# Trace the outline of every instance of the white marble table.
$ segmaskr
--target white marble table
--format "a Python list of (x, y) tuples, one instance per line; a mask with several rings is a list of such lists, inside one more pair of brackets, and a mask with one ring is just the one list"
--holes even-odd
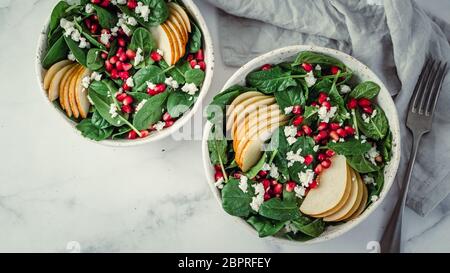
[[(214, 199), (205, 181), (202, 164), (200, 141), (176, 141), (171, 138), (141, 147), (122, 149), (109, 148), (89, 142), (76, 135), (43, 101), (35, 80), (34, 63), (35, 46), (40, 29), (56, 0), (0, 0), (0, 77), (2, 84), (1, 93), (4, 101), (0, 109), (0, 149), (2, 157), (0, 164), (0, 252), (13, 251), (66, 252), (68, 246), (80, 247), (82, 252), (116, 252), (138, 251), (163, 252), (368, 252), (367, 242), (379, 239), (395, 198), (395, 191), (391, 191), (386, 201), (368, 220), (340, 238), (322, 244), (303, 246), (285, 246), (255, 237), (225, 215)], [(405, 251), (412, 252), (450, 251), (450, 218), (439, 206), (429, 217), (422, 218), (407, 210), (405, 217)], [(235, 69), (223, 66), (218, 49), (219, 33), (217, 33), (216, 10), (204, 1), (197, 1), (210, 27), (216, 47), (217, 62), (214, 83), (207, 100), (209, 101)], [(449, 20), (450, 3), (446, 0), (428, 0), (421, 3), (433, 12)]]

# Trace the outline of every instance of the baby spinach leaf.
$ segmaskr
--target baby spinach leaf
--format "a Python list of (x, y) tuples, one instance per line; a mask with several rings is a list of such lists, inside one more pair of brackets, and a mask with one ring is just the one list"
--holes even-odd
[(52, 35), (55, 30), (59, 27), (61, 19), (65, 17), (66, 11), (70, 6), (66, 1), (60, 1), (54, 8), (52, 12), (50, 17), (49, 28), (49, 35)]
[(373, 164), (362, 154), (363, 155), (359, 155), (347, 156), (347, 163), (355, 170), (360, 173), (367, 173), (374, 172), (379, 170), (379, 167)]
[[(97, 94), (105, 97), (109, 97), (110, 96), (110, 92), (112, 92), (112, 91), (108, 85), (107, 86), (106, 81), (94, 81), (90, 84), (89, 88), (89, 92), (92, 92), (90, 91), (97, 93)], [(113, 94), (117, 91), (115, 91), (111, 94)]]
[(127, 15), (135, 18), (139, 24), (145, 27), (149, 28), (153, 26), (157, 26), (161, 24), (166, 21), (169, 16), (169, 10), (167, 5), (164, 0), (141, 0), (142, 3), (149, 6), (150, 12), (147, 22), (140, 16), (133, 11), (129, 9), (126, 5), (116, 5), (121, 11)]
[(179, 61), (173, 68), (169, 70), (169, 66), (164, 60), (160, 60), (159, 64), (161, 68), (167, 71), (166, 74), (167, 74), (173, 78), (177, 83), (181, 85), (185, 83), (186, 83), (185, 76), (184, 76), (187, 71), (191, 68), (188, 62), (184, 61)]
[(56, 30), (51, 34), (49, 34), (47, 41), (47, 48), (50, 49), (62, 36), (64, 31), (63, 30), (59, 25)]
[(290, 72), (283, 72), (280, 67), (275, 67), (268, 70), (264, 70), (254, 71), (248, 74), (246, 78), (246, 81), (249, 86), (255, 87), (259, 90), (267, 94), (270, 94), (279, 91), (287, 90), (286, 89), (291, 86), (297, 86), (297, 82), (293, 78)]
[(374, 110), (376, 112), (374, 117), (368, 116), (365, 120), (363, 117), (361, 111), (357, 111), (356, 114), (357, 121), (359, 130), (363, 132), (366, 136), (372, 138), (376, 140), (380, 140), (384, 138), (388, 132), (389, 128), (389, 124), (384, 112), (378, 105), (374, 105)]
[(98, 17), (99, 23), (102, 28), (110, 29), (116, 26), (116, 25), (118, 21), (118, 17), (114, 14), (106, 9), (101, 7), (98, 5), (93, 5), (93, 6)]
[(259, 209), (259, 214), (267, 218), (280, 221), (285, 221), (299, 219), (300, 215), (299, 209), (296, 202), (291, 202), (282, 200), (278, 198), (272, 198), (261, 205)]
[[(101, 49), (106, 50), (106, 48), (104, 45), (91, 35), (90, 31), (83, 25), (85, 24), (78, 24), (80, 23), (76, 20), (74, 20), (75, 27), (79, 30), (79, 31), (90, 43), (96, 47)], [(115, 40), (114, 40), (114, 41), (118, 42)]]
[(381, 169), (379, 171), (367, 174), (368, 176), (373, 178), (375, 183), (368, 186), (369, 190), (369, 203), (370, 201), (370, 197), (375, 195), (378, 196), (379, 196), (383, 187), (384, 183), (384, 171), (385, 170)]
[(199, 51), (201, 49), (202, 45), (202, 33), (200, 29), (195, 23), (191, 21), (192, 31), (191, 35), (190, 36), (188, 48), (190, 53), (195, 53)]
[(95, 71), (99, 70), (100, 69), (104, 66), (104, 61), (101, 56), (102, 52), (102, 50), (93, 48), (88, 51), (86, 63), (88, 69)]
[(380, 90), (380, 86), (377, 84), (371, 81), (367, 81), (361, 83), (354, 88), (353, 91), (350, 92), (349, 96), (356, 99), (365, 98), (369, 99), (373, 99), (379, 94)]
[(316, 122), (318, 118), (318, 112), (319, 108), (312, 106), (307, 106), (305, 107), (304, 116), (304, 123), (311, 124)]
[(285, 223), (284, 221), (274, 221), (258, 215), (254, 215), (256, 216), (252, 216), (246, 221), (252, 226), (253, 226), (258, 233), (261, 238), (274, 235), (277, 233), (284, 227)]
[(185, 76), (186, 83), (193, 83), (197, 86), (201, 86), (205, 78), (205, 73), (203, 70), (199, 69), (191, 69), (186, 72), (184, 76)]
[(147, 81), (148, 81), (155, 84), (164, 82), (165, 80), (165, 74), (163, 70), (157, 66), (153, 65), (148, 66), (141, 69), (133, 76), (133, 81), (134, 79), (135, 86), (133, 90), (139, 92), (146, 90), (147, 86)]
[(277, 102), (279, 106), (282, 111), (286, 108), (291, 106), (298, 105), (302, 106), (306, 104), (306, 99), (304, 95), (303, 90), (300, 86), (295, 86), (297, 87), (290, 87), (283, 91), (277, 92), (274, 93)]
[(147, 94), (148, 93), (140, 92), (128, 92), (129, 95), (132, 96), (136, 104), (137, 104), (144, 100), (148, 100), (152, 98), (153, 97)]
[(391, 158), (392, 154), (392, 132), (389, 130), (386, 137), (379, 143), (378, 147), (381, 147), (381, 153), (385, 162), (389, 162)]
[(284, 133), (284, 127), (279, 127), (281, 128), (276, 129), (272, 136), (269, 146), (269, 150), (275, 152), (276, 150), (276, 153), (270, 157), (273, 157), (273, 163), (278, 167), (278, 171), (280, 175), (278, 179), (281, 183), (287, 182), (290, 178), (289, 172), (286, 159), (286, 154), (289, 150), (289, 146)]
[(334, 151), (338, 154), (346, 156), (359, 155), (367, 153), (371, 148), (371, 146), (368, 142), (363, 143), (359, 140), (353, 139), (349, 140), (345, 141), (347, 142), (329, 142), (327, 145), (328, 148)]
[(66, 59), (69, 52), (69, 50), (63, 36), (62, 35), (48, 51), (42, 62), (43, 68), (46, 69), (50, 68), (53, 64), (62, 60)]
[(84, 66), (87, 67), (86, 60), (87, 53), (86, 50), (79, 48), (77, 43), (70, 38), (72, 37), (65, 37), (64, 35), (64, 39), (71, 52), (72, 52), (78, 62), (79, 63)]
[(140, 110), (136, 113), (134, 117), (133, 124), (138, 130), (145, 130), (157, 122), (160, 121), (163, 114), (163, 110), (169, 93), (167, 91), (160, 94), (154, 96), (147, 101)]
[(116, 132), (112, 134), (111, 138), (113, 139), (117, 139), (124, 138), (124, 136), (130, 132), (132, 130), (128, 127), (123, 126), (125, 127), (120, 127)]
[(266, 163), (267, 159), (267, 153), (264, 153), (260, 159), (246, 174), (247, 177), (251, 179), (253, 179), (258, 173), (262, 168), (265, 163)]
[(113, 117), (110, 113), (111, 104), (113, 103), (109, 96), (107, 97), (99, 94), (95, 92), (89, 92), (89, 96), (93, 103), (95, 108), (101, 116), (103, 118), (108, 121), (111, 125), (116, 127), (120, 127), (127, 123), (127, 120), (120, 114), (116, 115), (118, 116)]
[(226, 184), (222, 190), (222, 204), (225, 211), (231, 215), (241, 217), (248, 217), (252, 210), (249, 204), (252, 202), (252, 198), (254, 194), (254, 189), (249, 182), (247, 189), (247, 193), (243, 192), (239, 187), (240, 180), (234, 179), (236, 178), (231, 178)]
[(340, 61), (335, 58), (319, 53), (307, 51), (306, 51), (299, 53), (299, 54), (293, 63), (292, 66), (296, 66), (300, 65), (304, 63), (314, 64), (327, 65), (336, 66), (344, 70), (345, 66), (341, 61)]
[(315, 220), (311, 222), (306, 224), (299, 221), (292, 221), (293, 225), (301, 232), (309, 236), (313, 237), (317, 237), (323, 233), (325, 229), (325, 224), (323, 220), (321, 219), (315, 219)]
[(226, 165), (228, 162), (227, 149), (228, 143), (222, 132), (214, 127), (213, 127), (211, 131), (210, 135), (208, 139), (208, 147), (210, 154), (210, 159), (212, 164), (215, 165)]
[(76, 127), (82, 134), (83, 136), (93, 140), (99, 141), (104, 140), (108, 138), (112, 135), (113, 129), (109, 123), (109, 122), (102, 118), (98, 112), (94, 111), (92, 118), (88, 118), (81, 121)]
[(151, 34), (147, 29), (140, 27), (133, 32), (133, 35), (130, 43), (129, 48), (135, 51), (139, 48), (144, 51), (144, 56), (147, 56), (150, 52), (156, 48), (156, 42)]
[(169, 96), (167, 104), (167, 108), (168, 112), (173, 118), (177, 118), (186, 112), (195, 102), (195, 97), (188, 94), (184, 92), (178, 91), (173, 91)]
[[(315, 144), (314, 140), (310, 137), (299, 137), (295, 143), (290, 147), (290, 151), (294, 153), (294, 154), (298, 152), (297, 151), (301, 150), (300, 155), (304, 157), (304, 156), (309, 155), (314, 155), (315, 153), (313, 147), (314, 149)], [(314, 164), (313, 162), (310, 166), (306, 166), (305, 164), (298, 162), (294, 162), (293, 166), (288, 167), (289, 174), (292, 180), (297, 181), (295, 182), (301, 183), (300, 179), (298, 174), (305, 171), (315, 165)]]

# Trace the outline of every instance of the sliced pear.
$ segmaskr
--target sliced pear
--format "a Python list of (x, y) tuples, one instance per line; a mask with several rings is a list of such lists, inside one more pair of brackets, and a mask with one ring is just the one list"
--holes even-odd
[(64, 87), (65, 85), (67, 80), (68, 74), (72, 73), (73, 69), (77, 66), (76, 65), (74, 62), (73, 64), (71, 64), (69, 69), (63, 77), (59, 86), (59, 102), (62, 109), (65, 110), (65, 108), (66, 102), (65, 104)]
[(178, 26), (181, 30), (183, 35), (184, 45), (186, 46), (189, 40), (189, 33), (187, 28), (180, 14), (172, 8), (170, 8), (170, 14), (169, 21), (170, 19), (173, 23), (178, 25)]
[(157, 45), (158, 48), (163, 51), (163, 57), (164, 59), (170, 66), (174, 64), (173, 61), (176, 53), (175, 52), (175, 47), (172, 46), (173, 42), (169, 32), (168, 31), (163, 25), (161, 25), (151, 28), (151, 30), (152, 34), (156, 41)]
[(51, 83), (50, 84), (48, 96), (49, 96), (49, 100), (53, 102), (54, 101), (59, 98), (59, 90), (60, 84), (61, 82), (68, 70), (72, 68), (72, 65), (68, 66), (66, 66), (58, 71), (52, 79)]
[(75, 98), (78, 109), (81, 117), (84, 119), (87, 117), (91, 105), (88, 98), (87, 99), (88, 94), (88, 90), (85, 89), (82, 84), (82, 79), (87, 76), (91, 76), (91, 71), (88, 70), (90, 69), (85, 69), (79, 76), (77, 80), (77, 87), (75, 90)]
[(185, 47), (183, 46), (182, 35), (181, 31), (178, 28), (178, 27), (173, 24), (170, 20), (166, 20), (164, 24), (170, 29), (175, 45), (176, 47), (177, 45), (178, 58), (175, 59), (173, 63), (176, 64), (185, 54)]
[(175, 29), (179, 34), (179, 40), (181, 41), (182, 45), (186, 45), (188, 41), (186, 38), (187, 37), (186, 34), (184, 27), (184, 25), (179, 23), (177, 17), (172, 14), (171, 13), (167, 20), (169, 22), (170, 22)]
[(353, 214), (358, 208), (362, 198), (362, 187), (359, 186), (359, 182), (353, 170), (350, 168), (351, 175), (349, 178), (352, 184), (351, 189), (350, 195), (344, 206), (340, 210), (333, 214), (323, 218), (324, 222), (332, 222), (341, 221), (347, 217)]
[(357, 200), (354, 205), (351, 209), (345, 216), (341, 217), (338, 221), (343, 221), (347, 220), (358, 210), (363, 199), (364, 191), (364, 184), (359, 174), (359, 173), (352, 169), (353, 173), (354, 174), (358, 184), (358, 195)]
[(349, 176), (349, 170), (347, 165), (345, 156), (337, 155), (331, 158), (332, 164), (330, 168), (323, 171), (319, 177), (320, 182), (318, 187), (309, 191), (301, 205), (300, 210), (302, 213), (316, 217), (320, 217), (315, 215), (323, 215), (322, 218), (332, 214), (340, 209), (345, 203), (350, 193), (351, 187)]
[(189, 17), (185, 10), (179, 5), (175, 3), (172, 2), (168, 4), (168, 5), (178, 12), (182, 18), (186, 26), (189, 33), (191, 33), (191, 26)]
[(52, 65), (48, 71), (46, 73), (44, 77), (44, 89), (48, 91), (50, 87), (52, 80), (58, 71), (72, 63), (71, 61), (67, 60), (63, 60)]
[(239, 113), (243, 112), (249, 106), (261, 100), (267, 99), (268, 98), (272, 98), (269, 96), (263, 95), (259, 95), (257, 96), (251, 97), (243, 101), (235, 106), (232, 111), (230, 115), (227, 116), (227, 119), (226, 130), (231, 130), (234, 123)]
[(249, 92), (245, 92), (235, 98), (229, 106), (228, 106), (226, 114), (227, 117), (230, 116), (235, 107), (242, 102), (252, 97), (259, 96), (264, 96), (264, 94), (260, 92), (256, 91), (247, 91)]
[(365, 210), (368, 199), (368, 191), (366, 186), (361, 180), (363, 190), (363, 194), (361, 202), (358, 208), (353, 215), (350, 216), (347, 220), (349, 221), (354, 219), (361, 215), (364, 211)]
[(73, 65), (72, 67), (66, 74), (61, 82), (60, 89), (62, 92), (61, 96), (63, 97), (64, 108), (66, 112), (67, 116), (71, 117), (73, 116), (73, 112), (70, 106), (69, 97), (69, 91), (70, 77), (74, 75), (72, 74), (77, 71), (78, 67), (77, 65)]
[(77, 106), (75, 96), (78, 80), (80, 73), (83, 73), (84, 69), (84, 67), (80, 66), (78, 66), (76, 71), (73, 74), (69, 80), (68, 89), (68, 93), (69, 101), (69, 105), (72, 111), (75, 118), (79, 118), (80, 114)]
[(258, 109), (259, 108), (264, 107), (266, 108), (276, 102), (274, 97), (269, 97), (264, 99), (255, 102), (249, 105), (242, 111), (238, 113), (237, 114), (233, 124), (231, 128), (231, 136), (233, 137), (237, 127), (244, 121), (245, 117), (252, 113), (257, 111)]

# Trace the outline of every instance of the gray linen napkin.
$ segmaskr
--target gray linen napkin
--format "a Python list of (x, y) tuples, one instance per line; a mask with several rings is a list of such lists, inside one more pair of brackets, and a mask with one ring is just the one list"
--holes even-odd
[[(385, 2), (370, 0), (207, 0), (225, 12), (220, 13), (219, 30), (222, 54), (225, 64), (232, 66), (240, 66), (256, 56), (274, 49), (294, 44), (311, 44), (339, 49), (352, 55), (366, 64), (382, 79), (395, 99), (400, 118), (402, 139), (402, 160), (397, 178), (402, 181), (409, 157), (412, 139), (405, 125), (407, 107), (414, 87), (428, 53), (438, 59), (450, 62), (450, 25), (429, 15), (417, 6), (415, 2), (410, 0), (385, 0)], [(420, 215), (424, 216), (443, 200), (450, 203), (450, 198), (446, 198), (450, 191), (450, 106), (450, 75), (444, 84), (434, 121), (433, 131), (423, 138), (412, 179), (407, 205)], [(450, 209), (450, 205), (444, 205), (443, 208)]]

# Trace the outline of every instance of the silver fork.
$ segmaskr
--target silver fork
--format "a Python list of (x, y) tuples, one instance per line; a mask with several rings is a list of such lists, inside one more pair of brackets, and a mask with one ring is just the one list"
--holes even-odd
[(380, 243), (382, 253), (399, 253), (401, 250), (401, 241), (402, 219), (403, 213), (412, 172), (420, 142), (423, 135), (431, 131), (433, 116), (442, 86), (443, 81), (446, 75), (447, 69), (447, 63), (438, 62), (433, 59), (428, 58), (423, 68), (417, 83), (415, 87), (413, 95), (410, 102), (406, 124), (413, 136), (413, 143), (409, 163), (399, 197), (394, 210), (382, 236)]

